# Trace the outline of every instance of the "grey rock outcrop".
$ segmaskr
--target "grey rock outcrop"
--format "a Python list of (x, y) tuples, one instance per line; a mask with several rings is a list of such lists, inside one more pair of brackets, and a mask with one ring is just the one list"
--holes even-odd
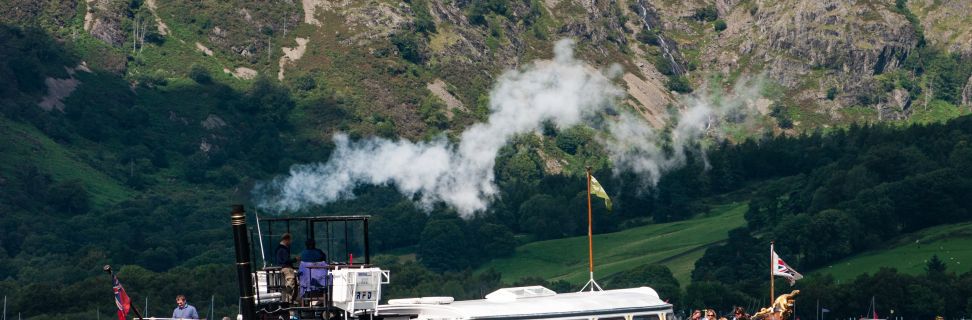
[(126, 40), (126, 35), (122, 28), (122, 20), (127, 13), (127, 5), (121, 4), (106, 0), (87, 1), (89, 14), (86, 18), (90, 23), (88, 32), (94, 37), (108, 44), (115, 46), (120, 46), (124, 44)]

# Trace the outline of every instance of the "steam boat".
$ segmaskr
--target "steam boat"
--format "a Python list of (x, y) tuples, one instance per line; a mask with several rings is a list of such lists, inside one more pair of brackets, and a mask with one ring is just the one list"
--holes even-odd
[[(391, 279), (389, 271), (371, 265), (368, 235), (369, 215), (300, 217), (261, 219), (256, 217), (256, 228), (248, 228), (243, 206), (233, 206), (232, 217), (240, 295), (240, 317), (244, 320), (267, 319), (330, 319), (345, 320), (357, 319), (418, 320), (540, 320), (545, 319), (584, 320), (673, 320), (672, 305), (661, 300), (655, 290), (646, 287), (611, 290), (594, 290), (571, 293), (557, 293), (541, 286), (503, 288), (495, 291), (478, 300), (456, 301), (451, 297), (423, 297), (389, 300), (381, 306), (382, 285), (389, 284)], [(267, 266), (267, 244), (275, 244), (275, 231), (277, 236), (285, 232), (293, 234), (296, 239), (312, 239), (329, 255), (326, 262), (314, 263), (302, 262), (297, 273), (299, 288), (298, 298), (292, 301), (282, 298), (285, 290), (283, 273), (280, 266)], [(263, 266), (257, 268), (250, 260), (258, 251)]]

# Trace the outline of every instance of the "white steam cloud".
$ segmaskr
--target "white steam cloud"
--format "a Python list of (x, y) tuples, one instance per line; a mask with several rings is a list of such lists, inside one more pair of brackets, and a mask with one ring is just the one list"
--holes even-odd
[(473, 125), (463, 132), (457, 145), (442, 139), (431, 142), (396, 141), (374, 138), (352, 143), (347, 136), (339, 134), (333, 137), (337, 147), (328, 162), (291, 167), (289, 176), (280, 177), (256, 188), (258, 204), (262, 207), (278, 211), (298, 210), (312, 204), (324, 204), (353, 197), (352, 189), (359, 184), (394, 185), (404, 196), (419, 197), (421, 204), (428, 205), (441, 201), (465, 215), (485, 210), (488, 203), (497, 193), (493, 173), (497, 152), (515, 135), (536, 131), (548, 120), (562, 128), (572, 126), (592, 117), (611, 104), (623, 91), (616, 87), (608, 77), (573, 58), (573, 41), (563, 39), (555, 45), (553, 61), (533, 63), (520, 71), (513, 70), (503, 74), (490, 94), (490, 116), (486, 122)]
[[(640, 176), (650, 185), (656, 184), (664, 172), (682, 166), (686, 159), (686, 151), (702, 138), (708, 135), (717, 139), (724, 139), (721, 124), (728, 121), (743, 122), (743, 127), (751, 127), (757, 101), (761, 96), (763, 85), (762, 76), (754, 79), (744, 78), (737, 81), (729, 93), (718, 89), (713, 92), (704, 91), (697, 95), (687, 97), (683, 102), (686, 108), (680, 111), (668, 138), (662, 137), (658, 131), (646, 125), (644, 121), (629, 113), (622, 114), (617, 120), (608, 125), (607, 134), (600, 137), (600, 141), (608, 152), (616, 174), (623, 171), (633, 172)], [(702, 154), (705, 161), (704, 149), (697, 149)]]
[[(592, 122), (624, 95), (624, 90), (613, 84), (611, 78), (617, 75), (619, 67), (612, 67), (606, 74), (574, 58), (572, 40), (561, 40), (555, 44), (553, 61), (537, 61), (519, 70), (511, 70), (500, 76), (490, 95), (490, 114), (486, 122), (473, 125), (463, 132), (458, 143), (451, 143), (444, 138), (428, 142), (372, 138), (353, 142), (344, 134), (334, 135), (336, 149), (327, 162), (292, 166), (289, 174), (257, 185), (254, 191), (256, 202), (260, 207), (274, 211), (292, 211), (354, 197), (353, 190), (357, 185), (389, 185), (428, 208), (441, 201), (466, 217), (485, 210), (498, 192), (494, 179), (495, 159), (499, 151), (514, 136), (537, 131), (548, 121), (561, 128)], [(684, 149), (707, 132), (714, 118), (726, 113), (734, 104), (716, 104), (700, 98), (690, 102), (691, 107), (681, 114), (669, 140), (663, 138), (644, 121), (626, 113), (610, 122), (600, 138), (617, 170), (629, 170), (644, 176), (649, 183), (655, 183), (663, 172), (684, 163)], [(671, 149), (664, 152), (660, 144), (669, 141)]]

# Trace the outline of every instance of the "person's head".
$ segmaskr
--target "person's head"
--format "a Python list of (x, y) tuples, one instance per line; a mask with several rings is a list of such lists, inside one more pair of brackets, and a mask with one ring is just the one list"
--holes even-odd
[(186, 303), (186, 297), (183, 295), (181, 294), (176, 296), (176, 301), (179, 307), (184, 307)]
[(703, 315), (702, 314), (701, 310), (695, 309), (692, 314), (692, 318), (699, 318)]
[(734, 311), (734, 315), (737, 319), (738, 318), (745, 316), (745, 309), (742, 307), (735, 307)]
[(280, 243), (289, 246), (292, 242), (292, 237), (290, 233), (284, 233), (281, 237)]
[(712, 309), (706, 309), (705, 315), (708, 319), (709, 318), (715, 319), (716, 317), (716, 312)]
[(308, 249), (313, 249), (316, 247), (315, 242), (313, 239), (307, 239), (305, 242), (305, 247)]

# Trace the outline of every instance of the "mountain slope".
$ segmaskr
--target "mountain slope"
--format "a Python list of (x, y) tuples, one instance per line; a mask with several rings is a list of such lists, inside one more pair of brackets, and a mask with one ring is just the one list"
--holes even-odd
[(910, 274), (921, 274), (925, 273), (928, 260), (935, 254), (946, 264), (948, 271), (961, 274), (972, 270), (972, 223), (960, 223), (930, 228), (902, 236), (893, 242), (886, 244), (886, 248), (869, 251), (835, 262), (830, 266), (813, 271), (813, 274), (830, 274), (839, 280), (852, 280), (858, 275), (866, 273), (873, 274), (881, 268), (894, 268), (903, 273)]
[[(594, 248), (595, 274), (602, 284), (614, 274), (644, 265), (657, 263), (667, 265), (682, 285), (687, 285), (695, 262), (707, 247), (719, 243), (727, 238), (728, 231), (745, 225), (743, 214), (747, 209), (746, 203), (732, 203), (715, 207), (711, 213), (699, 218), (678, 222), (647, 225), (613, 233), (594, 235)], [(539, 277), (551, 281), (564, 280), (576, 285), (582, 285), (588, 278), (587, 236), (535, 242), (519, 246), (511, 257), (493, 260), (480, 267), (480, 271), (493, 269), (501, 273), (504, 281), (511, 282), (527, 277)]]

